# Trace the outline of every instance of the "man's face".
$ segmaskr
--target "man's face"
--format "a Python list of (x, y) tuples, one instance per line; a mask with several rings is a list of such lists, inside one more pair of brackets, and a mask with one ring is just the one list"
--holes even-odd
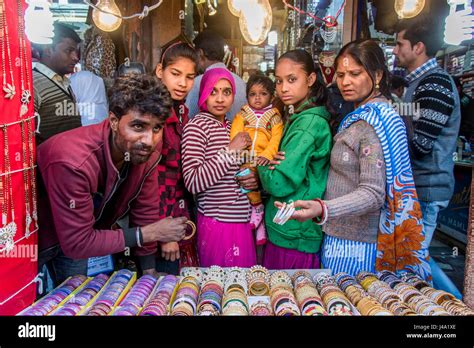
[(62, 76), (73, 73), (75, 65), (79, 62), (79, 58), (78, 45), (75, 41), (69, 38), (65, 38), (51, 48), (50, 57), (49, 56), (48, 66), (54, 71), (58, 74)]
[(396, 45), (392, 53), (396, 56), (396, 61), (400, 67), (408, 68), (413, 65), (417, 57), (415, 52), (415, 48), (412, 46), (410, 41), (404, 38), (405, 30), (397, 33)]
[(113, 145), (116, 151), (124, 154), (125, 161), (129, 161), (135, 165), (142, 164), (148, 161), (156, 147), (161, 142), (163, 132), (164, 120), (150, 114), (142, 114), (136, 111), (131, 110), (119, 119), (112, 113), (110, 119), (113, 135)]

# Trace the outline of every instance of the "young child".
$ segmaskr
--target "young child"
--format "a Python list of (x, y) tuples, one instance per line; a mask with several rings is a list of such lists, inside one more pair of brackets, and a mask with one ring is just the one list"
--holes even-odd
[[(277, 109), (271, 104), (275, 90), (274, 82), (269, 78), (263, 75), (252, 75), (247, 84), (247, 94), (248, 104), (242, 107), (242, 110), (236, 115), (232, 124), (231, 132), (230, 136), (232, 140), (239, 132), (247, 132), (252, 140), (252, 144), (250, 150), (250, 161), (242, 165), (241, 169), (248, 168), (254, 172), (257, 170), (256, 166), (267, 166), (277, 153), (283, 130), (283, 124), (282, 119)], [(252, 211), (250, 223), (256, 231), (256, 245), (262, 245), (266, 243), (266, 235), (265, 226), (263, 221), (264, 211), (261, 195), (259, 191), (252, 191), (247, 194), (252, 207)]]
[[(184, 103), (185, 98), (193, 86), (197, 71), (198, 57), (196, 51), (186, 43), (178, 42), (163, 50), (162, 58), (155, 71), (157, 77), (167, 88), (173, 101), (173, 107), (171, 115), (167, 119), (163, 131), (162, 159), (158, 165), (159, 196), (160, 200), (159, 212), (162, 219), (169, 216), (178, 217), (183, 216), (190, 218), (189, 206), (190, 194), (186, 191), (182, 174), (181, 143), (184, 126), (188, 123), (188, 110)], [(155, 242), (153, 246), (146, 246), (145, 250), (139, 250), (142, 268), (149, 273), (156, 271), (177, 275), (180, 267), (198, 266), (197, 252), (195, 244), (196, 240), (192, 239), (187, 241), (164, 243), (159, 243), (159, 251)], [(157, 251), (158, 255), (152, 255)]]
[(221, 68), (215, 68), (207, 71), (202, 78), (198, 106), (201, 112), (192, 119), (184, 129), (182, 153), (183, 153), (183, 174), (186, 187), (191, 193), (196, 195), (198, 211), (197, 226), (198, 252), (201, 267), (207, 267), (217, 265), (224, 267), (250, 267), (256, 264), (256, 253), (252, 230), (249, 222), (250, 210), (250, 205), (246, 194), (242, 193), (235, 179), (235, 175), (241, 163), (241, 158), (236, 155), (239, 151), (246, 149), (252, 142), (248, 134), (243, 132), (238, 134), (230, 142), (230, 131), (231, 125), (225, 117), (226, 113), (232, 108), (235, 92), (235, 85), (233, 77), (227, 69)]
[(279, 58), (276, 67), (276, 88), (278, 96), (288, 108), (288, 115), (279, 151), (286, 155), (278, 165), (260, 166), (258, 169), (263, 187), (271, 196), (265, 206), (265, 220), (269, 240), (265, 248), (263, 265), (270, 269), (304, 269), (319, 268), (320, 263), (318, 254), (323, 238), (322, 228), (312, 221), (300, 222), (292, 220), (282, 225), (272, 222), (278, 210), (274, 205), (275, 200), (289, 203), (296, 200), (321, 198), (325, 190), (329, 167), (332, 138), (329, 123), (330, 115), (325, 106), (326, 100), (326, 91), (323, 85), (317, 81), (314, 64), (311, 55), (303, 50), (295, 50), (286, 53)]

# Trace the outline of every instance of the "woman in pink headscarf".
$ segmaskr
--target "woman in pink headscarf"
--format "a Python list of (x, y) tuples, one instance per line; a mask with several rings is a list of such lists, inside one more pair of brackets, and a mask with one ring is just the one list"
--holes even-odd
[(208, 267), (212, 265), (218, 265), (222, 267), (250, 267), (256, 264), (256, 254), (253, 233), (249, 223), (251, 207), (246, 194), (241, 192), (240, 187), (235, 180), (235, 176), (242, 161), (242, 151), (251, 145), (251, 139), (247, 133), (241, 132), (230, 142), (230, 135), (231, 124), (225, 116), (232, 106), (235, 93), (235, 85), (233, 77), (228, 70), (221, 68), (207, 70), (201, 81), (199, 104), (200, 113), (189, 122), (184, 130), (182, 148), (183, 157), (182, 161), (185, 186), (192, 194), (196, 195), (198, 210), (197, 228), (198, 250), (201, 267)]

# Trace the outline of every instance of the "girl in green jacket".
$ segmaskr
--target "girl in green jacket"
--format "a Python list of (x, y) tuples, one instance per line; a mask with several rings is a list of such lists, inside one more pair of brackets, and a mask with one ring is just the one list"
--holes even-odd
[(329, 122), (330, 115), (325, 106), (327, 98), (326, 88), (317, 79), (314, 63), (310, 54), (303, 50), (292, 50), (279, 57), (276, 68), (276, 88), (278, 96), (287, 108), (287, 119), (279, 151), (284, 153), (284, 159), (277, 165), (258, 168), (263, 187), (270, 195), (265, 208), (265, 220), (269, 241), (266, 245), (262, 264), (269, 269), (304, 269), (319, 268), (320, 264), (318, 254), (323, 237), (322, 228), (311, 220), (304, 222), (291, 220), (283, 225), (274, 224), (273, 219), (278, 211), (273, 202), (278, 201), (289, 203), (296, 200), (321, 198), (325, 190), (329, 167), (332, 138)]

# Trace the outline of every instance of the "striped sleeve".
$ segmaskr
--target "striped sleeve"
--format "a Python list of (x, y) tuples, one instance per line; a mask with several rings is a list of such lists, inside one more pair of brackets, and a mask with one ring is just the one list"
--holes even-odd
[(415, 155), (420, 157), (430, 153), (432, 151), (434, 143), (444, 127), (445, 127), (454, 109), (455, 104), (454, 93), (449, 75), (436, 73), (430, 75), (423, 79), (415, 90), (413, 102), (419, 107), (420, 112), (419, 117), (414, 123), (414, 133), (411, 142), (411, 147)]
[[(220, 147), (217, 149), (208, 149), (208, 141), (209, 136), (202, 125), (196, 122), (190, 122), (184, 129), (182, 148), (182, 159), (184, 183), (189, 192), (193, 194), (197, 194), (205, 191), (210, 187), (214, 185), (225, 176), (226, 173), (235, 161), (233, 157), (223, 151), (219, 151), (209, 158), (206, 158), (206, 152), (213, 150), (225, 150), (229, 143), (229, 139), (225, 137), (221, 139), (213, 139), (213, 146)], [(216, 138), (222, 136), (216, 134)]]

